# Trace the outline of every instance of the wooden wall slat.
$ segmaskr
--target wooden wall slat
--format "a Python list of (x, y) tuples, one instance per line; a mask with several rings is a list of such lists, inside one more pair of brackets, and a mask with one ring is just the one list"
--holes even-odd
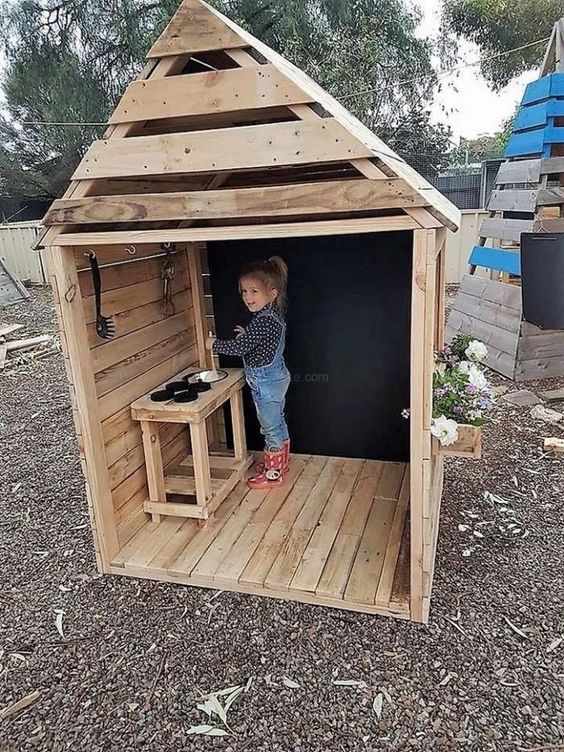
[(326, 181), (255, 188), (242, 188), (140, 195), (100, 196), (74, 200), (72, 199), (56, 201), (50, 214), (53, 223), (80, 223), (146, 221), (158, 221), (241, 218), (331, 214), (362, 210), (375, 210), (384, 208), (423, 207), (426, 200), (400, 179), (356, 180), (351, 180)]
[(373, 156), (372, 152), (333, 119), (325, 118), (309, 123), (294, 122), (195, 132), (130, 138), (117, 140), (94, 141), (73, 176), (74, 181), (104, 177), (124, 177), (181, 173), (214, 172), (262, 167), (338, 161)]
[[(161, 278), (161, 272), (165, 256), (157, 258), (103, 267), (100, 270), (102, 292), (106, 294), (110, 291), (126, 287), (152, 279)], [(84, 298), (94, 295), (92, 276), (88, 272), (79, 274), (81, 293)], [(183, 253), (176, 253), (173, 258), (173, 262), (175, 269), (175, 277), (180, 278), (184, 277), (187, 269)]]
[(496, 185), (509, 184), (538, 183), (540, 179), (540, 174), (541, 162), (539, 158), (532, 160), (522, 160), (502, 163), (495, 180)]
[(487, 207), (489, 211), (503, 211), (534, 212), (537, 204), (537, 190), (493, 190)]
[(489, 218), (484, 220), (480, 232), (480, 237), (518, 242), (520, 241), (521, 232), (532, 232), (533, 228), (533, 220), (521, 220), (513, 219)]
[(110, 119), (111, 123), (120, 123), (195, 115), (259, 109), (311, 102), (313, 98), (277, 70), (273, 64), (263, 66), (230, 69), (176, 76), (158, 80), (136, 81), (129, 85)]
[[(115, 343), (129, 335), (140, 331), (167, 318), (163, 312), (162, 299), (113, 315), (113, 321), (116, 332), (111, 340), (103, 340), (97, 335), (95, 323), (88, 324), (87, 328), (89, 344), (93, 354), (94, 361), (103, 360), (107, 357), (101, 352), (107, 348), (113, 349)], [(176, 311), (181, 311), (185, 305), (189, 292), (188, 288), (184, 287), (173, 295), (172, 301)], [(187, 316), (192, 317), (192, 308), (185, 311)], [(179, 280), (178, 287), (183, 283)]]

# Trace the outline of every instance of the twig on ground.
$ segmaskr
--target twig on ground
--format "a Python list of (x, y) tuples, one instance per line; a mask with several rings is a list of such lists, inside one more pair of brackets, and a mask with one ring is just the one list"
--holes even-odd
[(148, 710), (150, 706), (150, 702), (153, 696), (156, 689), (157, 685), (164, 670), (167, 657), (167, 653), (164, 652), (161, 662), (154, 681), (150, 691), (145, 701), (144, 705), (144, 709)]

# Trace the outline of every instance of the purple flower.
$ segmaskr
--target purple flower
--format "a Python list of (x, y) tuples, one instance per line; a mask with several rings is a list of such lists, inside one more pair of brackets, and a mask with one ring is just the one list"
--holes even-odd
[(460, 406), (454, 406), (453, 411), (455, 414), (459, 415), (463, 413), (463, 408)]
[(452, 354), (452, 349), (449, 345), (445, 346), (443, 351), (444, 355), (448, 355)]
[(478, 390), (477, 390), (476, 386), (472, 384), (468, 384), (465, 388), (465, 393), (471, 395), (476, 395)]
[(451, 355), (448, 359), (450, 363), (455, 364), (459, 363), (460, 361), (460, 360), (459, 356), (455, 355)]
[(434, 390), (434, 394), (437, 399), (444, 397), (447, 391), (446, 388), (439, 387)]

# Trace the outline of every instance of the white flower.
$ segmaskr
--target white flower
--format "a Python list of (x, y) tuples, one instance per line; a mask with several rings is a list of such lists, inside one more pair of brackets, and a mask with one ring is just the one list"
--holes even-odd
[(479, 390), (485, 390), (489, 388), (489, 384), (483, 372), (477, 364), (469, 361), (462, 361), (458, 366), (458, 370), (463, 373), (468, 375), (469, 383), (476, 387)]
[(433, 436), (434, 436), (440, 441), (441, 445), (446, 446), (453, 444), (458, 440), (458, 425), (456, 421), (447, 418), (443, 414), (441, 416), (432, 420), (430, 429)]
[(479, 362), (483, 361), (486, 357), (488, 353), (487, 346), (486, 348), (485, 344), (478, 340), (472, 340), (469, 344), (465, 351), (466, 358), (471, 361)]

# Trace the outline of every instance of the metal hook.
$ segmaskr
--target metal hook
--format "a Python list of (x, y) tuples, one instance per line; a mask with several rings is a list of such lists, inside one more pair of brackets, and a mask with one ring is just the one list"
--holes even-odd
[(125, 251), (130, 255), (135, 255), (137, 251), (136, 252), (136, 247), (133, 245), (125, 247)]

